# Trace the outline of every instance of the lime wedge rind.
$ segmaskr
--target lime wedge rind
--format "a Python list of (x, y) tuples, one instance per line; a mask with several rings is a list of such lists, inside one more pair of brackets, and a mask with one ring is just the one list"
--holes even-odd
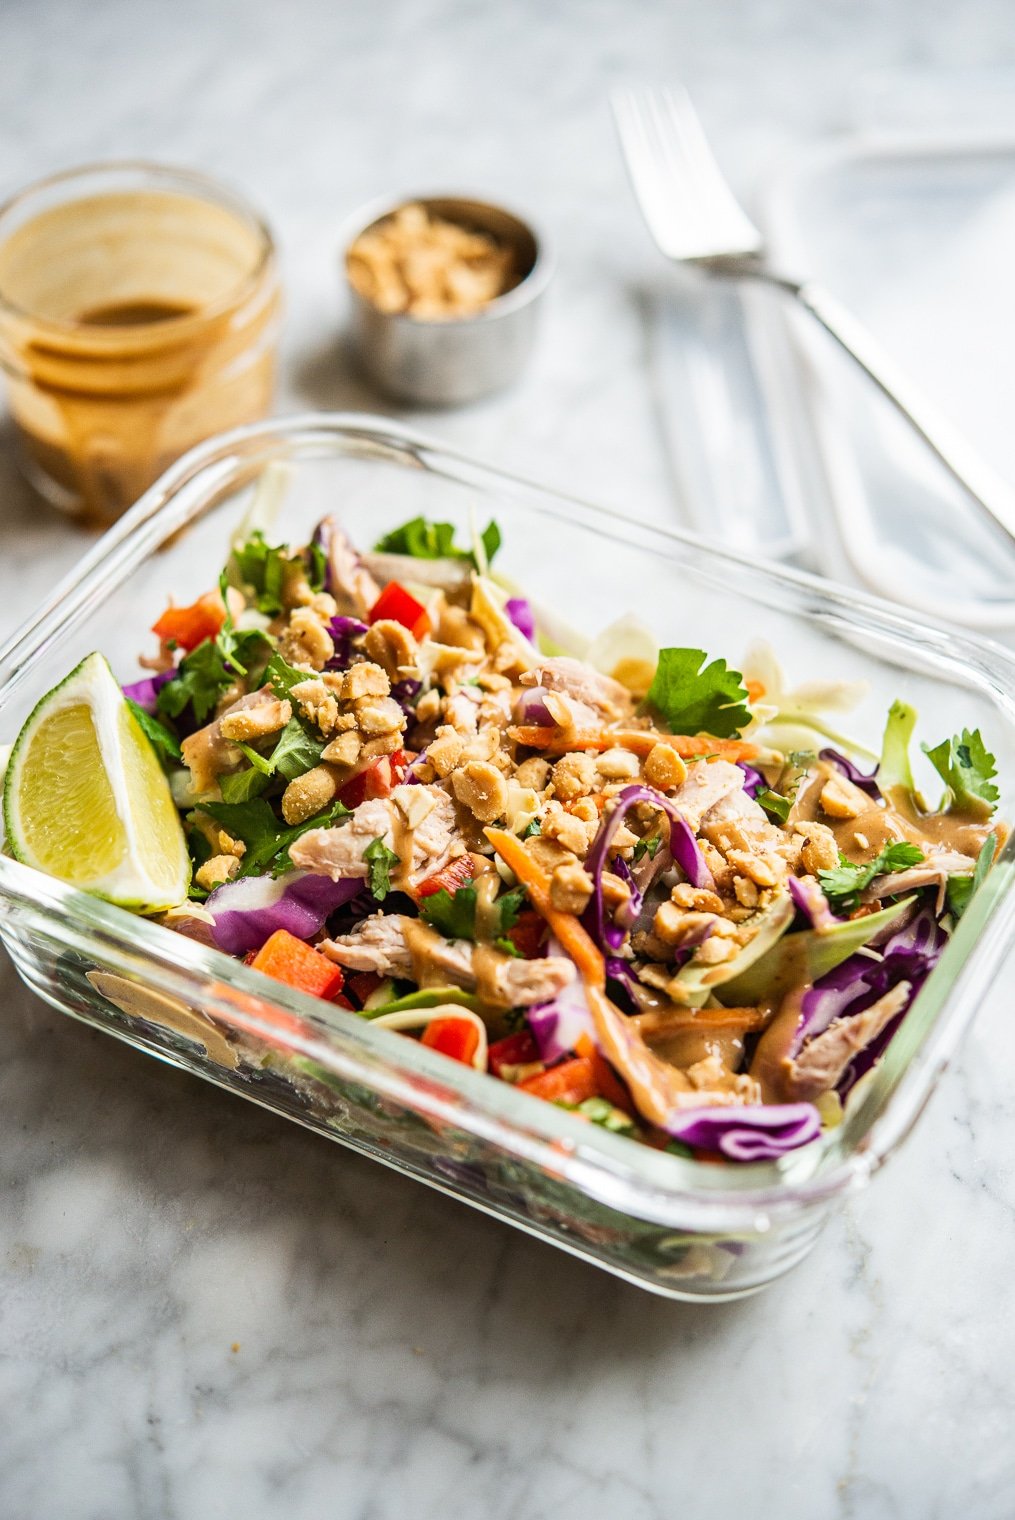
[(120, 688), (104, 656), (93, 652), (37, 704), (14, 743), (4, 780), (3, 817), (9, 847), (17, 859), (125, 908), (149, 913), (175, 905), (186, 898), (191, 868), (182, 829), (167, 780), (150, 743), (126, 705)]

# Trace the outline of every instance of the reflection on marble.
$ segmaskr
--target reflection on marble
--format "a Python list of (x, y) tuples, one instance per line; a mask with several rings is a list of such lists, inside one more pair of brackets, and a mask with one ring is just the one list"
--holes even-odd
[[(665, 1304), (53, 1013), (22, 989), (6, 958), (0, 965), (0, 1516), (5, 1520), (232, 1520), (236, 1516), (483, 1516), (490, 1520), (776, 1516), (781, 1520), (1008, 1517), (1015, 1507), (1015, 1319), (1010, 1288), (1015, 1262), (1015, 1105), (1007, 1075), (1010, 1019), (999, 988), (908, 1146), (871, 1190), (836, 1215), (808, 1262), (759, 1299), (712, 1309)], [(371, 195), (400, 187), (473, 186), (529, 209), (555, 235), (561, 265), (539, 358), (519, 389), (461, 412), (414, 419), (462, 447), (552, 484), (668, 522), (675, 512), (647, 380), (644, 287), (665, 278), (633, 214), (602, 100), (612, 80), (679, 70), (690, 80), (729, 167), (744, 187), (791, 140), (845, 126), (857, 77), (868, 67), (1011, 61), (1015, 46), (1006, 0), (864, 9), (730, 0), (466, 7), (451, 0), (382, 0), (373, 6), (141, 0), (10, 0), (0, 11), (0, 190), (66, 162), (126, 153), (192, 162), (233, 178), (269, 208), (284, 246), (290, 302), (282, 406), (384, 407), (360, 387), (341, 352), (336, 240), (344, 218)], [(26, 500), (10, 473), (7, 433), (0, 462), (0, 636), (26, 614), (81, 552), (80, 537)]]

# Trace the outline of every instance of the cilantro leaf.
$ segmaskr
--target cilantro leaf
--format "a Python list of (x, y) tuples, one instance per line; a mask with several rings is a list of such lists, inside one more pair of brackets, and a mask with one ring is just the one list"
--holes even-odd
[(502, 543), (502, 537), (499, 527), (495, 521), (491, 520), (481, 534), (480, 539), (485, 553), (488, 567), (492, 562)]
[(992, 834), (986, 838), (979, 852), (974, 873), (968, 876), (952, 876), (948, 878), (947, 893), (947, 901), (949, 909), (957, 920), (967, 909), (973, 897), (992, 867), (997, 849), (998, 839)]
[(512, 940), (506, 937), (498, 937), (494, 942), (495, 947), (503, 953), (513, 958), (521, 958), (521, 952), (517, 947)]
[(310, 589), (316, 593), (322, 592), (326, 586), (328, 567), (328, 560), (323, 548), (318, 542), (312, 542), (308, 547), (308, 567), (307, 576)]
[(270, 637), (260, 629), (237, 630), (229, 606), (228, 592), (229, 588), (227, 571), (223, 571), (219, 583), (222, 601), (226, 609), (225, 619), (214, 641), (224, 665), (234, 673), (243, 676), (248, 676), (248, 665), (257, 660), (263, 648), (270, 651), (274, 646)]
[(520, 836), (523, 839), (539, 835), (541, 834), (541, 821), (538, 817), (534, 817), (522, 832)]
[[(471, 562), (478, 570), (475, 554), (470, 550), (461, 550), (454, 546), (454, 526), (449, 523), (431, 521), (422, 516), (418, 516), (383, 536), (375, 545), (375, 552), (397, 554), (429, 560), (448, 558)], [(492, 519), (480, 536), (489, 565), (497, 553), (502, 541), (499, 527)]]
[(907, 869), (918, 864), (924, 859), (923, 852), (916, 846), (906, 841), (896, 841), (889, 844), (869, 863), (858, 865), (852, 863), (841, 853), (839, 864), (831, 869), (819, 871), (818, 878), (825, 895), (833, 905), (842, 911), (851, 911), (859, 906), (860, 895), (877, 876)]
[(693, 735), (704, 732), (719, 737), (735, 737), (750, 721), (750, 713), (746, 705), (748, 695), (739, 672), (728, 669), (725, 660), (717, 659), (706, 665), (706, 651), (689, 648), (663, 648), (660, 652), (658, 665), (646, 700), (663, 715), (672, 733)]
[(372, 895), (378, 902), (383, 901), (392, 889), (391, 878), (391, 870), (399, 864), (399, 855), (384, 844), (383, 836), (378, 836), (363, 850), (363, 859), (367, 862), (369, 870), (369, 887)]
[(494, 904), (499, 913), (499, 928), (502, 936), (515, 926), (522, 908), (526, 904), (527, 896), (525, 889), (520, 887), (501, 894)]
[[(475, 940), (477, 892), (474, 886), (467, 885), (458, 888), (453, 895), (443, 889), (426, 897), (421, 904), (420, 916), (448, 938)], [(504, 937), (515, 924), (526, 899), (525, 888), (518, 888), (501, 894), (493, 905), (497, 912), (495, 942)]]
[(284, 584), (286, 567), (289, 562), (286, 546), (269, 546), (261, 531), (256, 529), (244, 544), (233, 550), (229, 567), (247, 594), (253, 592), (253, 605), (265, 615), (276, 616), (283, 611), (282, 593)]
[(453, 895), (444, 888), (427, 896), (420, 905), (420, 916), (448, 939), (474, 939), (477, 893), (474, 887), (462, 886)]
[(283, 698), (289, 695), (293, 687), (313, 678), (313, 672), (299, 669), (288, 664), (276, 649), (269, 659), (263, 675), (264, 683), (270, 685), (277, 696)]
[(633, 850), (633, 858), (636, 863), (646, 855), (653, 860), (662, 842), (662, 836), (657, 834), (652, 836), (638, 839)]
[(323, 741), (314, 738), (307, 723), (294, 715), (282, 731), (268, 761), (271, 772), (278, 771), (288, 782), (304, 774), (318, 764), (325, 745)]
[(246, 743), (241, 741), (235, 741), (239, 749), (245, 754), (253, 768), (266, 778), (271, 776), (273, 769), (270, 761)]
[(216, 705), (222, 693), (234, 684), (235, 674), (227, 669), (221, 653), (215, 642), (206, 639), (182, 659), (172, 679), (161, 687), (156, 698), (158, 710), (173, 718), (178, 717), (189, 704), (198, 724), (202, 723)]
[(781, 823), (786, 823), (791, 809), (791, 800), (768, 787), (759, 789), (756, 795), (755, 799), (765, 812)]
[(179, 742), (174, 734), (162, 723), (133, 700), (127, 697), (127, 705), (142, 730), (160, 757), (178, 761), (182, 760), (182, 753)]
[(301, 718), (293, 716), (282, 730), (270, 755), (266, 756), (246, 743), (237, 741), (238, 747), (247, 757), (252, 767), (266, 778), (279, 774), (287, 781), (292, 781), (317, 765), (326, 746), (323, 740), (314, 737), (308, 724)]
[(310, 829), (330, 826), (348, 815), (348, 809), (338, 802), (324, 812), (297, 825), (289, 826), (278, 819), (271, 806), (264, 798), (256, 797), (248, 800), (230, 803), (203, 803), (200, 807), (235, 838), (242, 840), (246, 848), (241, 864), (240, 876), (258, 874), (274, 861), (277, 875), (282, 869), (289, 869), (288, 851), (295, 840)]
[(988, 815), (993, 812), (1001, 794), (991, 779), (997, 774), (995, 757), (987, 750), (979, 730), (971, 731), (964, 729), (960, 734), (943, 741), (933, 748), (923, 744), (923, 749), (948, 788), (951, 795), (949, 805), (953, 802), (961, 809)]
[(245, 770), (219, 776), (219, 784), (224, 802), (230, 804), (246, 802), (260, 795), (267, 787), (269, 783), (268, 777), (255, 767), (251, 766)]

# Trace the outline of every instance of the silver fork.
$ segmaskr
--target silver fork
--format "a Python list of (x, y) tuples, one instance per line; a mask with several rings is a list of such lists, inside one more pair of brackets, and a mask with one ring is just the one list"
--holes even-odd
[(812, 315), (868, 375), (918, 433), (974, 501), (1015, 541), (1015, 492), (928, 401), (855, 316), (817, 282), (779, 272), (767, 262), (762, 236), (737, 202), (714, 158), (686, 90), (631, 86), (613, 92), (611, 102), (626, 164), (638, 203), (657, 246), (671, 260), (692, 265), (718, 277), (757, 280), (782, 290)]

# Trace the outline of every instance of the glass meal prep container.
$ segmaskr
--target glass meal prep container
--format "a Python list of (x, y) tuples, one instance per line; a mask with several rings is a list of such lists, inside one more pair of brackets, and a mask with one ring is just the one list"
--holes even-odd
[[(277, 984), (239, 962), (0, 856), (0, 934), (24, 981), (50, 1004), (659, 1294), (691, 1300), (734, 1298), (757, 1290), (795, 1266), (812, 1246), (836, 1198), (865, 1182), (908, 1133), (988, 989), (1009, 941), (1015, 903), (1010, 887), (1015, 851), (1010, 839), (882, 1060), (838, 1128), (776, 1162), (719, 1165), (697, 1162), (641, 1146), (335, 1007)], [(451, 521), (467, 533), (470, 516), (496, 516), (505, 537), (497, 570), (525, 588), (544, 627), (590, 635), (623, 613), (635, 610), (664, 643), (697, 644), (736, 663), (751, 640), (762, 636), (775, 647), (792, 684), (817, 676), (868, 680), (871, 689), (856, 721), (856, 738), (876, 744), (889, 703), (898, 695), (918, 706), (923, 735), (979, 725), (997, 756), (1002, 818), (1015, 802), (1015, 662), (1005, 651), (802, 574), (713, 549), (687, 534), (655, 528), (514, 479), (383, 420), (350, 415), (310, 415), (248, 426), (197, 447), (151, 488), (0, 652), (0, 740), (10, 742), (37, 699), (93, 648), (105, 652), (120, 680), (134, 680), (151, 621), (171, 596), (184, 604), (212, 583), (260, 474), (282, 460), (289, 478), (274, 536), (297, 545), (308, 540), (318, 519), (333, 511), (361, 547), (417, 513)]]

